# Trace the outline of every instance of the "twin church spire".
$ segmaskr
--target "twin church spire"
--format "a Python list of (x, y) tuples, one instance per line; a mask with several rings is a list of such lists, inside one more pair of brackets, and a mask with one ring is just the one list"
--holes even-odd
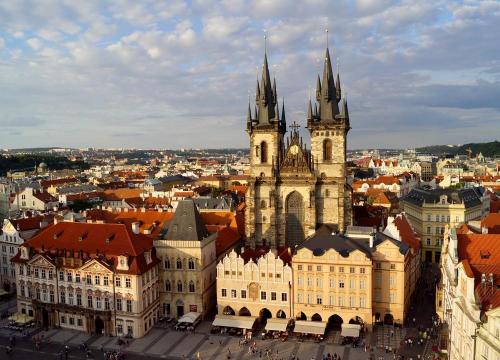
[[(322, 80), (318, 74), (316, 89), (316, 102), (313, 107), (311, 100), (309, 100), (307, 119), (307, 127), (310, 128), (320, 124), (337, 123), (344, 121), (348, 129), (349, 127), (349, 118), (346, 99), (342, 97), (342, 92), (340, 84), (340, 76), (338, 70), (335, 80), (333, 71), (328, 46), (325, 55)], [(255, 129), (274, 129), (282, 133), (286, 133), (286, 121), (285, 116), (284, 101), (282, 102), (281, 117), (280, 116), (276, 85), (276, 79), (271, 80), (266, 52), (264, 58), (261, 80), (257, 80), (255, 99), (255, 109), (253, 113), (249, 102), (247, 117), (247, 131), (251, 132)]]
[(247, 117), (247, 131), (251, 131), (255, 128), (274, 128), (282, 133), (286, 132), (286, 122), (284, 104), (284, 100), (282, 103), (281, 118), (280, 115), (275, 77), (272, 82), (272, 84), (268, 64), (267, 53), (265, 53), (262, 71), (261, 81), (257, 80), (255, 99), (256, 104), (253, 116), (249, 102)]

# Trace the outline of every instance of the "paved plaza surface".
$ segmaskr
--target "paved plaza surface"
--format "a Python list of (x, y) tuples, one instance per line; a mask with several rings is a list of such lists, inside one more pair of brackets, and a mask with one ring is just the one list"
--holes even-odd
[[(423, 359), (433, 359), (432, 348), (439, 340), (438, 330), (421, 345), (414, 344), (410, 346), (403, 341), (408, 337), (418, 337), (419, 330), (432, 328), (432, 318), (434, 314), (435, 284), (438, 278), (437, 268), (432, 267), (425, 270), (404, 328), (399, 328), (387, 325), (374, 327), (373, 332), (365, 334), (364, 342), (367, 346), (366, 353), (364, 346), (356, 348), (340, 345), (341, 339), (339, 332), (330, 332), (324, 342), (302, 341), (292, 338), (287, 341), (254, 338), (258, 352), (253, 354), (249, 353), (248, 345), (240, 345), (240, 338), (227, 335), (210, 335), (211, 321), (202, 321), (193, 333), (175, 331), (172, 327), (158, 326), (154, 328), (143, 338), (130, 340), (128, 345), (119, 346), (116, 337), (98, 336), (71, 330), (53, 329), (46, 331), (38, 330), (35, 336), (43, 338), (40, 350), (35, 350), (32, 338), (25, 338), (9, 329), (1, 328), (7, 323), (6, 319), (0, 321), (0, 359), (66, 359), (61, 352), (65, 345), (71, 347), (67, 359), (86, 359), (85, 353), (78, 348), (81, 344), (86, 343), (92, 352), (94, 359), (104, 359), (103, 351), (123, 351), (126, 355), (126, 359), (219, 360), (263, 359), (268, 360), (320, 360), (327, 354), (337, 354), (342, 359), (365, 360), (369, 359), (380, 360), (391, 360), (395, 358), (394, 351), (406, 359), (416, 359), (419, 353)], [(9, 338), (13, 333), (16, 337), (15, 349), (10, 355), (5, 355), (5, 348), (9, 343)], [(0, 303), (0, 309), (15, 312), (15, 301)]]

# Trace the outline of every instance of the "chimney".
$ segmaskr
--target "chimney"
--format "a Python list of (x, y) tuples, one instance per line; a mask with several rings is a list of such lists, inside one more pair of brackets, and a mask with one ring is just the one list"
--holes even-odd
[(374, 243), (375, 233), (371, 233), (373, 234), (370, 234), (369, 244), (370, 248), (373, 248), (374, 247)]
[(486, 281), (486, 274), (483, 273), (481, 276), (481, 281), (482, 285), (485, 285)]
[(489, 275), (489, 280), (491, 287), (494, 287), (494, 275), (495, 274), (491, 273)]
[(131, 224), (132, 232), (135, 234), (139, 234), (140, 232), (140, 223), (138, 222), (134, 222)]

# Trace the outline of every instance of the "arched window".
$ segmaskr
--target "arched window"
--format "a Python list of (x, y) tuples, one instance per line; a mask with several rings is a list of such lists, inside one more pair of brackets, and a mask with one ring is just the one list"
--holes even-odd
[(193, 281), (190, 281), (189, 284), (189, 292), (195, 292), (195, 285)]
[(167, 292), (171, 291), (171, 284), (169, 280), (166, 280), (165, 284), (165, 288)]
[(260, 157), (261, 163), (266, 163), (268, 162), (267, 157), (267, 144), (264, 140), (261, 144), (261, 148), (260, 155), (261, 155)]
[(332, 160), (332, 141), (329, 139), (325, 139), (323, 142), (323, 160)]
[(266, 202), (265, 200), (261, 200), (260, 207), (261, 209), (265, 209), (266, 207)]
[(176, 264), (176, 268), (178, 269), (182, 269), (182, 262), (180, 258), (177, 258)]
[(178, 292), (182, 292), (183, 290), (183, 286), (181, 281), (178, 281), (177, 284), (177, 290)]
[(195, 269), (195, 265), (193, 260), (191, 257), (188, 261), (188, 267), (190, 270), (194, 270)]
[(170, 269), (171, 265), (170, 264), (170, 259), (168, 258), (167, 257), (164, 261), (164, 265), (165, 269)]

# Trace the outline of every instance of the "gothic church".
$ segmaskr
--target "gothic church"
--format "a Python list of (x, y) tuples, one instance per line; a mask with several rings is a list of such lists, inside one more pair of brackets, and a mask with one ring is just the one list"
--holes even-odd
[(249, 105), (247, 117), (247, 131), (250, 137), (250, 184), (246, 197), (247, 205), (245, 217), (245, 228), (248, 245), (253, 247), (261, 245), (276, 248), (286, 246), (293, 248), (300, 243), (322, 225), (329, 225), (333, 231), (344, 231), (352, 221), (352, 211), (351, 188), (346, 182), (346, 137), (350, 127), (346, 98), (342, 98), (339, 76), (338, 72), (335, 82), (328, 47), (326, 51), (322, 80), (318, 74), (315, 105), (309, 100), (307, 124), (311, 139), (310, 149), (305, 145), (294, 123), (291, 133), (286, 137), (287, 128), (284, 103), (280, 114), (277, 97), (276, 80), (271, 81), (266, 54), (265, 53), (261, 82), (257, 81), (254, 113)]

